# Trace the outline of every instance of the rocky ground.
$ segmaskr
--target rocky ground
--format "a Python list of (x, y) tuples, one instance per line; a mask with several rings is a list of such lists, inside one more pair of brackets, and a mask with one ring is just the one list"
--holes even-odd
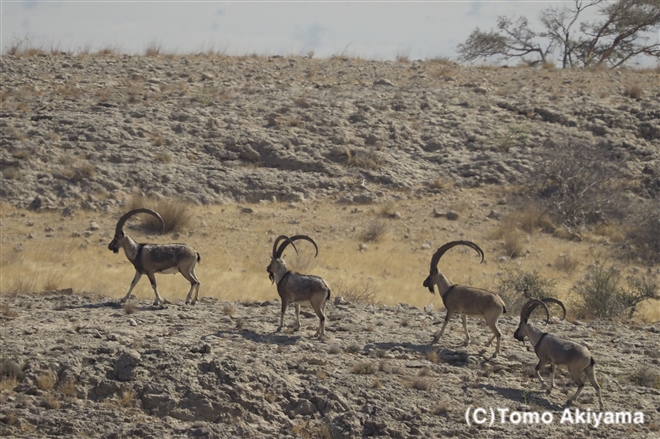
[(467, 187), (489, 184), (516, 184), (533, 168), (539, 152), (549, 142), (580, 141), (603, 144), (609, 159), (633, 186), (660, 190), (660, 86), (658, 71), (597, 71), (462, 67), (445, 60), (382, 62), (351, 58), (318, 59), (275, 57), (73, 55), (44, 53), (36, 56), (3, 56), (0, 62), (3, 79), (0, 90), (2, 100), (0, 149), (3, 178), (0, 197), (17, 206), (38, 208), (97, 208), (113, 204), (126, 193), (173, 196), (207, 204), (227, 201), (294, 200), (331, 196), (364, 203), (382, 198), (388, 190), (422, 193), (436, 191), (439, 177)]
[[(462, 67), (445, 60), (378, 62), (352, 58), (319, 59), (272, 57), (78, 55), (40, 53), (33, 56), (2, 56), (0, 92), (0, 206), (61, 211), (72, 228), (70, 213), (82, 209), (99, 216), (105, 235), (131, 195), (180, 198), (200, 204), (241, 203), (241, 212), (253, 212), (247, 203), (277, 200), (298, 209), (308, 200), (363, 204), (398, 198), (446, 197), (448, 185), (459, 191), (482, 186), (516, 186), (537, 168), (539, 155), (548, 145), (559, 142), (597, 144), (634, 197), (660, 193), (660, 91), (658, 71), (597, 71)], [(660, 325), (631, 322), (553, 322), (548, 329), (588, 345), (596, 359), (607, 410), (644, 413), (644, 424), (589, 425), (560, 423), (563, 404), (576, 387), (563, 371), (549, 397), (531, 377), (535, 353), (512, 340), (517, 318), (508, 315), (499, 322), (504, 335), (502, 356), (491, 360), (492, 348), (482, 347), (490, 336), (484, 321), (469, 319), (473, 345), (462, 347), (462, 327), (457, 319), (437, 346), (428, 345), (445, 312), (402, 305), (389, 307), (337, 301), (329, 305), (328, 337), (321, 341), (312, 338), (318, 321), (308, 314), (300, 332), (275, 334), (279, 302), (223, 302), (207, 295), (193, 308), (178, 302), (161, 309), (136, 299), (124, 308), (104, 295), (67, 290), (0, 296), (0, 435), (15, 437), (355, 437), (375, 435), (394, 437), (604, 437), (656, 437), (660, 435)], [(466, 425), (465, 411), (479, 407), (555, 415), (550, 425)], [(3, 263), (21, 261), (24, 239), (41, 239), (38, 231), (6, 236), (18, 212), (2, 225)], [(212, 246), (218, 230), (237, 229), (246, 241), (257, 240), (245, 219), (245, 228), (226, 225), (199, 235)], [(400, 235), (407, 240), (411, 223), (423, 229), (426, 219), (403, 212)], [(575, 407), (598, 411), (595, 392), (588, 384)], [(498, 200), (479, 203), (485, 217)], [(263, 216), (282, 224), (282, 213)], [(54, 236), (55, 228), (47, 226), (44, 239)], [(327, 233), (348, 235), (332, 225)], [(105, 251), (108, 235), (97, 239)], [(29, 218), (24, 228), (42, 223)]]
[[(14, 370), (16, 380), (3, 379), (0, 397), (0, 435), (15, 437), (321, 437), (328, 438), (374, 436), (399, 437), (459, 437), (502, 438), (516, 436), (552, 438), (583, 438), (657, 437), (660, 433), (660, 326), (611, 322), (567, 322), (554, 319), (546, 330), (569, 336), (588, 346), (596, 359), (607, 411), (643, 412), (644, 424), (592, 425), (561, 423), (564, 402), (576, 390), (568, 373), (560, 372), (552, 395), (547, 396), (531, 376), (536, 355), (512, 339), (517, 320), (511, 315), (499, 321), (504, 336), (502, 355), (492, 360), (493, 347), (484, 347), (489, 335), (484, 322), (469, 319), (472, 344), (463, 348), (463, 331), (457, 318), (438, 345), (428, 345), (445, 313), (403, 305), (383, 307), (347, 303), (338, 298), (328, 306), (327, 337), (322, 341), (312, 338), (318, 322), (310, 313), (303, 317), (301, 332), (274, 333), (279, 313), (279, 302), (224, 302), (206, 297), (194, 307), (179, 302), (156, 309), (147, 302), (131, 301), (127, 307), (94, 294), (73, 294), (69, 289), (17, 297), (0, 296), (2, 330), (2, 370), (5, 378)], [(517, 425), (512, 422), (490, 426), (466, 426), (465, 410), (480, 407), (532, 413), (552, 412), (554, 419), (547, 425)], [(599, 411), (595, 390), (588, 384), (573, 409)], [(294, 312), (290, 309), (285, 322), (292, 324)]]

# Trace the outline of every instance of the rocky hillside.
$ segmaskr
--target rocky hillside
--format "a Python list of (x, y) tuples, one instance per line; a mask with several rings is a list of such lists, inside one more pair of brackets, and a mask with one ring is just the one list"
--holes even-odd
[(332, 195), (349, 201), (370, 202), (390, 190), (420, 192), (435, 191), (440, 178), (469, 187), (485, 184), (519, 183), (522, 176), (534, 170), (535, 160), (544, 145), (569, 139), (602, 144), (622, 177), (635, 185), (660, 185), (660, 88), (657, 71), (577, 71), (463, 67), (441, 60), (405, 62), (380, 62), (349, 58), (317, 59), (273, 57), (157, 56), (40, 54), (35, 56), (2, 56), (2, 97), (0, 153), (3, 180), (0, 197), (18, 206), (40, 208), (96, 208), (114, 203), (126, 193), (174, 196), (206, 204), (228, 201), (297, 200)]
[[(94, 294), (75, 295), (69, 289), (15, 297), (1, 296), (0, 435), (19, 438), (48, 437), (205, 437), (209, 438), (262, 437), (340, 438), (371, 436), (395, 437), (560, 438), (651, 438), (660, 435), (660, 325), (553, 321), (544, 329), (585, 343), (595, 355), (606, 411), (642, 413), (644, 424), (562, 420), (565, 401), (576, 389), (567, 372), (559, 372), (551, 396), (542, 392), (536, 379), (531, 377), (536, 362), (532, 347), (515, 342), (511, 336), (517, 324), (515, 316), (502, 317), (499, 324), (504, 335), (501, 356), (491, 359), (494, 348), (484, 346), (490, 335), (484, 321), (469, 319), (472, 344), (463, 348), (463, 331), (457, 318), (437, 345), (428, 345), (445, 313), (402, 305), (391, 307), (353, 304), (337, 299), (328, 306), (327, 336), (322, 342), (312, 337), (319, 321), (307, 312), (300, 332), (274, 333), (280, 311), (278, 302), (223, 302), (206, 297), (193, 308), (178, 302), (160, 310), (145, 302), (132, 301), (125, 307)], [(513, 414), (491, 426), (466, 425), (465, 413), (468, 408), (505, 409), (519, 413), (551, 413), (552, 422), (523, 425)], [(598, 412), (596, 393), (588, 383), (572, 410)], [(293, 324), (292, 309), (284, 321)]]

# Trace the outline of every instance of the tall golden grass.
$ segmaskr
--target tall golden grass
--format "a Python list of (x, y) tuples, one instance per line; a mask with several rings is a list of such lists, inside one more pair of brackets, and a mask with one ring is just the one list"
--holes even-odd
[[(440, 262), (440, 268), (452, 282), (478, 286), (496, 291), (499, 277), (507, 269), (538, 270), (543, 277), (555, 280), (557, 297), (571, 299), (567, 295), (571, 288), (583, 275), (587, 262), (594, 257), (593, 243), (569, 241), (544, 233), (526, 234), (518, 229), (526, 255), (512, 260), (506, 259), (501, 222), (494, 220), (479, 220), (489, 212), (481, 212), (482, 197), (488, 196), (481, 191), (460, 193), (465, 206), (460, 218), (475, 217), (464, 222), (432, 217), (432, 207), (446, 208), (447, 194), (397, 202), (397, 210), (404, 213), (400, 218), (383, 219), (383, 205), (367, 206), (357, 213), (331, 202), (310, 202), (296, 209), (282, 203), (252, 205), (253, 213), (245, 213), (240, 205), (204, 206), (187, 206), (186, 234), (175, 240), (195, 247), (202, 256), (196, 271), (201, 282), (200, 297), (214, 297), (226, 301), (261, 301), (278, 299), (276, 288), (270, 284), (266, 271), (272, 249), (272, 241), (279, 234), (308, 234), (319, 244), (319, 255), (315, 259), (313, 247), (303, 242), (298, 247), (299, 255), (290, 247), (285, 252), (285, 258), (291, 269), (321, 276), (327, 280), (335, 296), (348, 291), (373, 291), (373, 301), (387, 305), (402, 303), (422, 307), (432, 303), (437, 310), (443, 308), (441, 299), (421, 286), (428, 272), (430, 259), (435, 249), (449, 240), (464, 239), (475, 241), (485, 250), (486, 261), (481, 265), (474, 254), (457, 247), (446, 254)], [(64, 220), (58, 212), (42, 213), (18, 210), (3, 203), (1, 211), (3, 245), (0, 250), (0, 292), (11, 295), (21, 281), (37, 291), (71, 287), (76, 292), (92, 292), (118, 299), (125, 294), (134, 274), (133, 267), (122, 252), (115, 254), (106, 248), (114, 233), (115, 221), (124, 211), (109, 215), (104, 213), (80, 211)], [(156, 275), (159, 291), (168, 300), (184, 300), (190, 284), (178, 275)], [(386, 222), (388, 233), (371, 243), (366, 251), (359, 251), (364, 226), (375, 220)], [(128, 233), (140, 242), (164, 243), (174, 241), (170, 235), (147, 236), (139, 230), (127, 229)], [(660, 320), (660, 305), (649, 304), (640, 308), (639, 318), (648, 321)], [(148, 281), (144, 280), (133, 291), (142, 300), (153, 300), (153, 292)], [(560, 255), (568, 255), (576, 263), (573, 271), (557, 262)], [(85, 237), (90, 221), (95, 221), (101, 228)], [(635, 274), (634, 267), (624, 265), (624, 274)], [(48, 238), (43, 230), (54, 227), (54, 236)], [(14, 250), (20, 242), (23, 251)], [(26, 238), (32, 232), (34, 238)]]

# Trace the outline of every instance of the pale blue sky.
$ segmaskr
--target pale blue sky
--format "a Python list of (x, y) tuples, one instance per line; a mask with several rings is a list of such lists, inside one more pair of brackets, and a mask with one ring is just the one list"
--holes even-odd
[(109, 46), (123, 53), (143, 53), (149, 45), (157, 44), (165, 52), (187, 53), (211, 49), (229, 54), (303, 55), (313, 50), (315, 57), (326, 57), (342, 53), (373, 59), (393, 59), (398, 55), (408, 55), (412, 60), (442, 56), (454, 58), (456, 45), (464, 41), (475, 27), (489, 29), (494, 26), (497, 15), (524, 15), (534, 22), (540, 11), (552, 2), (474, 1), (401, 1), (397, 2), (361, 1), (332, 2), (322, 1), (265, 1), (259, 2), (237, 1), (69, 1), (2, 1), (2, 50), (27, 35), (33, 46), (73, 51), (88, 47), (92, 52)]

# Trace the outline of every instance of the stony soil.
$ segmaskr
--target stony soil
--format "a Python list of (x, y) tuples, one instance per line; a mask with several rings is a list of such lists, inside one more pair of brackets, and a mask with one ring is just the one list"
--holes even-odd
[[(96, 208), (114, 204), (126, 193), (173, 196), (207, 204), (227, 201), (294, 200), (331, 196), (347, 201), (370, 202), (384, 196), (382, 191), (433, 192), (439, 177), (467, 187), (489, 184), (515, 184), (533, 168), (539, 151), (546, 143), (568, 140), (603, 143), (612, 162), (633, 187), (660, 189), (660, 83), (657, 71), (576, 71), (462, 67), (446, 61), (380, 62), (349, 58), (317, 59), (272, 57), (138, 56), (78, 56), (45, 54), (33, 57), (2, 56), (0, 138), (3, 179), (0, 196), (16, 206), (39, 208)], [(638, 100), (624, 94), (633, 86), (643, 95)]]
[[(197, 203), (322, 200), (359, 204), (442, 193), (447, 184), (463, 189), (487, 185), (515, 185), (536, 168), (538, 153), (550, 142), (569, 140), (601, 144), (634, 195), (660, 190), (660, 84), (657, 71), (574, 71), (462, 67), (440, 60), (393, 63), (346, 58), (324, 60), (276, 57), (136, 56), (111, 55), (77, 56), (44, 54), (32, 57), (2, 56), (0, 131), (0, 200), (22, 208), (60, 211), (66, 215), (80, 209), (116, 216), (132, 194), (180, 198)], [(553, 322), (548, 329), (588, 345), (596, 359), (607, 410), (645, 413), (644, 425), (561, 425), (559, 421), (564, 402), (576, 388), (567, 373), (560, 373), (553, 393), (548, 397), (530, 375), (536, 360), (533, 351), (513, 341), (516, 316), (502, 318), (503, 355), (491, 360), (492, 348), (482, 347), (490, 336), (484, 322), (469, 319), (473, 345), (462, 347), (462, 327), (457, 319), (437, 346), (428, 345), (445, 312), (402, 305), (387, 307), (338, 301), (329, 305), (326, 340), (314, 340), (315, 317), (306, 315), (301, 332), (275, 334), (279, 302), (223, 302), (208, 296), (193, 308), (177, 302), (160, 310), (141, 300), (126, 309), (100, 294), (59, 291), (0, 297), (0, 435), (15, 437), (356, 437), (374, 435), (394, 437), (604, 437), (657, 437), (660, 433), (660, 325), (613, 322)], [(528, 412), (553, 411), (556, 420), (547, 426), (467, 426), (464, 417), (467, 407), (503, 408)], [(594, 391), (587, 385), (576, 407), (598, 410)], [(624, 94), (634, 85), (644, 92), (639, 100)], [(2, 242), (17, 246), (19, 238), (2, 236)]]
[[(504, 335), (502, 355), (492, 360), (493, 347), (484, 347), (489, 335), (484, 323), (470, 318), (471, 346), (462, 347), (463, 331), (457, 318), (438, 345), (428, 345), (444, 313), (407, 306), (382, 307), (347, 303), (338, 299), (328, 306), (327, 336), (322, 342), (312, 337), (319, 321), (307, 313), (300, 332), (274, 333), (279, 313), (278, 302), (223, 302), (206, 297), (193, 308), (180, 302), (154, 309), (147, 301), (133, 301), (128, 308), (93, 294), (76, 295), (68, 289), (18, 297), (0, 296), (3, 372), (21, 363), (21, 380), (0, 393), (0, 434), (13, 437), (351, 437), (374, 436), (397, 437), (460, 437), (503, 438), (516, 436), (554, 438), (571, 437), (657, 437), (660, 419), (660, 325), (627, 325), (616, 322), (571, 322), (553, 320), (547, 329), (586, 344), (596, 359), (606, 410), (644, 412), (644, 425), (601, 425), (597, 428), (560, 423), (564, 402), (576, 390), (568, 373), (560, 372), (553, 393), (548, 397), (531, 376), (536, 359), (532, 349), (513, 341), (516, 319), (506, 316), (499, 322)], [(467, 407), (506, 408), (515, 411), (554, 413), (554, 421), (548, 425), (523, 426), (510, 423), (468, 428), (464, 417)], [(598, 411), (594, 389), (587, 385), (574, 408)], [(284, 321), (293, 324), (292, 309)]]

